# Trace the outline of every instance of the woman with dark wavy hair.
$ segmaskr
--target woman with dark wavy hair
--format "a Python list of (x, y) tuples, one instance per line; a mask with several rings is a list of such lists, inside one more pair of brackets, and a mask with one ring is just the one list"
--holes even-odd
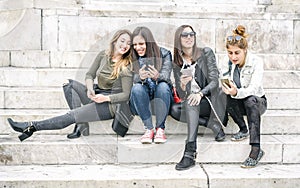
[[(130, 103), (133, 113), (139, 115), (144, 125), (146, 131), (139, 141), (144, 144), (149, 144), (153, 142), (158, 143), (163, 143), (167, 141), (165, 134), (165, 122), (168, 115), (170, 106), (172, 101), (172, 95), (170, 87), (170, 77), (172, 69), (172, 56), (170, 51), (162, 47), (159, 47), (156, 42), (150, 29), (146, 27), (137, 27), (133, 32), (132, 38), (133, 52), (133, 56), (134, 84), (131, 91)], [(151, 110), (151, 101), (154, 106), (154, 112), (156, 119), (156, 125), (154, 126), (152, 122), (152, 117), (153, 113)]]
[[(208, 100), (211, 100), (217, 110), (215, 101), (217, 101), (217, 96), (219, 89), (219, 84), (218, 80), (219, 74), (214, 53), (209, 47), (199, 48), (196, 43), (196, 33), (190, 25), (181, 25), (176, 31), (174, 38), (174, 58), (173, 69), (176, 87), (179, 95), (185, 101), (181, 104), (172, 106), (171, 116), (178, 120), (187, 122), (188, 130), (188, 134), (185, 147), (184, 154), (180, 162), (176, 166), (176, 170), (186, 170), (195, 165), (197, 145), (197, 136), (199, 123), (205, 125), (209, 128), (212, 129), (215, 134), (215, 141), (223, 141), (225, 138), (225, 134), (219, 121), (217, 121), (215, 114), (211, 112), (211, 107)], [(200, 118), (208, 120), (203, 122), (199, 122)]]

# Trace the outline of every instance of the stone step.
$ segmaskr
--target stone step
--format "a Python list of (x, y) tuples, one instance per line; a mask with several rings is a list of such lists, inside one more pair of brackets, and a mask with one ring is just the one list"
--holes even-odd
[[(85, 78), (86, 69), (56, 68), (51, 69), (47, 68), (36, 68), (38, 69), (30, 68), (20, 68), (4, 67), (0, 67), (0, 86), (5, 87), (61, 87), (67, 79), (74, 79), (84, 83), (84, 76)], [(287, 89), (300, 88), (300, 71), (296, 70), (266, 70), (264, 74), (263, 84), (265, 89)], [(18, 75), (17, 77), (14, 75)]]
[[(300, 121), (300, 114), (299, 110), (268, 110), (263, 116), (261, 126), (261, 133), (269, 135), (272, 134), (280, 135), (285, 134), (300, 134), (300, 130), (298, 124)], [(53, 110), (35, 109), (30, 110), (0, 110), (0, 130), (1, 134), (9, 134), (14, 133), (7, 121), (7, 118), (12, 118), (16, 121), (26, 121), (41, 120), (64, 114), (68, 110)], [(111, 128), (112, 120), (103, 121), (93, 122), (90, 123), (90, 134), (97, 135), (113, 135), (115, 134)], [(166, 123), (166, 134), (187, 134), (187, 127), (186, 123), (182, 123), (175, 120), (168, 115)], [(132, 122), (129, 128), (128, 134), (133, 135), (142, 135), (144, 132), (144, 128), (140, 118), (137, 115)], [(60, 130), (38, 132), (38, 134), (60, 134), (65, 135), (73, 131), (73, 125), (72, 125), (64, 129)], [(228, 126), (224, 129), (227, 134), (232, 134), (237, 132), (238, 128), (231, 118), (229, 120)], [(199, 133), (211, 135), (212, 133), (210, 130), (203, 127), (199, 127)], [(153, 122), (155, 122), (155, 117), (153, 117)]]
[[(262, 119), (261, 128), (261, 134), (275, 134), (279, 135), (284, 134), (300, 134), (300, 130), (298, 127), (298, 123), (300, 120), (300, 114), (299, 110), (267, 110), (267, 112), (263, 115)], [(9, 134), (13, 132), (8, 123), (7, 118), (12, 118), (16, 121), (27, 121), (42, 120), (56, 116), (64, 114), (68, 111), (66, 110), (42, 110), (0, 110), (0, 132), (3, 134)], [(111, 128), (112, 119), (111, 120), (104, 121), (92, 122), (90, 124), (90, 134), (103, 135), (109, 134), (111, 135), (115, 134)], [(187, 128), (186, 123), (182, 123), (175, 120), (170, 116), (168, 115), (166, 125), (166, 134), (187, 134)], [(140, 135), (144, 133), (144, 128), (141, 120), (139, 116), (135, 116), (129, 128), (128, 134), (135, 135)], [(73, 125), (72, 125), (64, 129), (60, 130), (47, 131), (39, 132), (39, 134), (61, 134), (65, 135), (73, 131)], [(227, 134), (232, 134), (238, 131), (238, 128), (229, 116), (228, 126), (224, 129)], [(210, 130), (200, 126), (199, 133), (206, 134), (213, 134)], [(155, 122), (155, 117), (153, 117), (153, 122)]]
[[(140, 136), (134, 135), (129, 135), (123, 138), (112, 135), (91, 135), (87, 137), (81, 137), (77, 139), (68, 139), (63, 135), (42, 135), (36, 134), (21, 143), (17, 137), (18, 133), (13, 133), (9, 135), (0, 135), (1, 160), (1, 164), (11, 165), (52, 164), (58, 165), (63, 164), (80, 164), (84, 165), (99, 164), (134, 164), (138, 163), (143, 164), (169, 164), (178, 162), (182, 157), (186, 135), (168, 135), (168, 141), (164, 144), (141, 144), (139, 141)], [(197, 162), (212, 163), (241, 163), (248, 156), (250, 149), (248, 138), (240, 142), (231, 142), (229, 134), (224, 142), (218, 142), (214, 141), (212, 136), (206, 135), (198, 135), (198, 151)], [(300, 164), (300, 135), (261, 135), (261, 146), (266, 153), (261, 162), (264, 164), (269, 163), (296, 164)]]
[(300, 183), (300, 164), (291, 165), (269, 164), (262, 164), (253, 169), (243, 169), (234, 164), (201, 164), (197, 163), (195, 167), (185, 171), (176, 171), (173, 165), (162, 164), (158, 165), (40, 165), (0, 166), (0, 187), (30, 188), (45, 187), (55, 187), (59, 188), (78, 187), (92, 188), (95, 187), (108, 187), (112, 188), (129, 187), (136, 187), (175, 188), (190, 187), (213, 188), (230, 188), (235, 187), (252, 188), (254, 184), (256, 188), (264, 188), (268, 187), (277, 188), (292, 188), (299, 187)]
[[(81, 69), (87, 69), (98, 53), (100, 49), (96, 52), (86, 52), (54, 51), (43, 51), (35, 50), (9, 51), (0, 51), (0, 56), (1, 60), (0, 63), (0, 67), (9, 67), (9, 66), (21, 68), (58, 68)], [(257, 55), (261, 57), (264, 63), (264, 69), (267, 71), (274, 71), (290, 70), (300, 71), (300, 64), (298, 63), (300, 58), (300, 54), (274, 54), (262, 53)], [(216, 54), (217, 62), (221, 64), (227, 54)], [(166, 46), (162, 46), (167, 48), (172, 51), (172, 47)], [(38, 59), (40, 61), (35, 61)], [(101, 46), (105, 46), (104, 44)]]
[[(28, 87), (26, 88), (22, 87), (10, 88), (5, 87), (0, 89), (0, 108), (7, 109), (68, 109), (68, 107), (64, 95), (62, 87), (48, 88), (32, 88)], [(300, 109), (300, 100), (294, 100), (300, 97), (300, 89), (266, 89), (266, 96), (268, 100), (268, 109), (272, 109), (280, 110), (284, 109), (289, 110), (293, 110)], [(35, 98), (37, 100), (31, 100)], [(272, 82), (272, 80), (269, 81)]]

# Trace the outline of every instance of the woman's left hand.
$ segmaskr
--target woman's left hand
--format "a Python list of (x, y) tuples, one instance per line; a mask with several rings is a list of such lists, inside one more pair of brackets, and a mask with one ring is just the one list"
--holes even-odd
[(193, 93), (189, 95), (187, 99), (188, 100), (188, 104), (192, 106), (199, 105), (202, 97), (200, 96), (202, 95), (198, 94)]
[(153, 65), (149, 65), (148, 68), (149, 73), (149, 77), (153, 79), (153, 80), (157, 80), (159, 76), (159, 72), (157, 70)]
[(225, 94), (233, 96), (236, 96), (237, 94), (237, 88), (235, 84), (231, 81), (229, 81), (230, 87), (224, 83), (222, 86), (222, 90), (223, 90)]
[(110, 101), (110, 100), (109, 96), (106, 96), (102, 94), (96, 94), (95, 96), (91, 98), (94, 102), (98, 103), (102, 103), (105, 102)]

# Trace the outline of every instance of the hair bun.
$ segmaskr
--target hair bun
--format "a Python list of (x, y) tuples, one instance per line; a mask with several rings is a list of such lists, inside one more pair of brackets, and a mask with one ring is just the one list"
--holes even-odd
[(234, 31), (233, 29), (233, 32), (234, 34), (242, 36), (242, 37), (247, 38), (248, 36), (248, 34), (246, 34), (246, 28), (244, 26), (240, 25), (238, 25)]

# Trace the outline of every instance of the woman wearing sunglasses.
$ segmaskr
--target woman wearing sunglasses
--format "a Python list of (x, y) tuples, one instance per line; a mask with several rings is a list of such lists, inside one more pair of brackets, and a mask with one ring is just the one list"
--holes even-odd
[[(18, 138), (22, 141), (30, 137), (35, 131), (48, 130), (53, 130), (62, 129), (69, 126), (74, 123), (79, 124), (84, 124), (88, 122), (98, 121), (112, 119), (115, 113), (116, 105), (124, 101), (128, 101), (133, 78), (131, 62), (131, 32), (127, 30), (120, 30), (115, 33), (110, 42), (109, 49), (106, 51), (101, 51), (97, 56), (86, 75), (85, 81), (86, 85), (73, 81), (68, 84), (69, 95), (67, 97), (68, 103), (77, 104), (81, 101), (85, 104), (76, 108), (70, 110), (68, 113), (41, 121), (21, 122), (16, 122), (9, 118), (8, 121), (12, 128), (16, 131), (22, 133)], [(96, 94), (94, 88), (95, 88), (94, 79), (97, 78), (98, 82), (97, 87), (101, 90), (106, 92)]]
[(202, 122), (215, 132), (215, 141), (223, 141), (225, 138), (225, 134), (221, 126), (220, 122), (218, 122), (215, 115), (211, 112), (211, 108), (208, 99), (214, 103), (214, 108), (219, 109), (215, 106), (217, 99), (217, 95), (219, 90), (218, 79), (219, 76), (214, 52), (209, 48), (199, 48), (196, 44), (196, 34), (193, 28), (188, 25), (182, 25), (176, 30), (174, 40), (174, 58), (173, 69), (176, 86), (179, 96), (185, 101), (181, 104), (175, 105), (172, 106), (171, 115), (173, 118), (184, 122), (186, 121), (188, 126), (188, 134), (185, 147), (184, 154), (180, 162), (175, 166), (176, 170), (186, 170), (195, 165), (196, 152), (197, 148), (197, 142), (196, 144), (199, 123), (203, 125), (199, 120), (204, 118), (209, 119), (208, 122)]
[[(229, 68), (230, 80), (229, 85), (223, 84), (222, 89), (228, 95), (227, 102), (227, 110), (234, 121), (239, 127), (240, 131), (232, 136), (231, 140), (236, 141), (242, 140), (248, 137), (250, 132), (250, 140), (251, 150), (248, 158), (243, 163), (240, 167), (247, 168), (255, 167), (264, 155), (264, 151), (260, 147), (260, 133), (261, 115), (267, 110), (267, 101), (263, 87), (263, 63), (261, 59), (249, 52), (247, 38), (249, 34), (246, 34), (244, 26), (239, 25), (233, 32), (232, 34), (226, 38), (226, 45), (228, 58), (224, 62), (232, 68)], [(248, 123), (248, 129), (243, 116), (246, 115)], [(249, 133), (247, 132), (249, 127)]]

